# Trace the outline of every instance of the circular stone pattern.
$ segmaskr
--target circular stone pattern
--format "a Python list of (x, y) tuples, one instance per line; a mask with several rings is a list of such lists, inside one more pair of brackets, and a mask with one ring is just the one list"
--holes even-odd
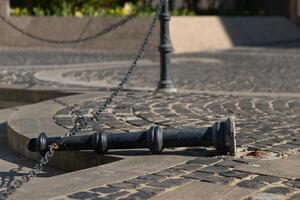
[[(174, 81), (178, 89), (186, 90), (234, 91), (263, 92), (295, 92), (300, 93), (300, 68), (298, 63), (300, 58), (299, 51), (294, 50), (264, 49), (248, 49), (229, 50), (211, 53), (199, 53), (190, 55), (176, 56), (172, 59), (173, 63), (171, 67)], [(113, 87), (120, 81), (127, 69), (125, 68), (110, 68), (108, 69), (100, 69), (76, 71), (69, 72), (64, 74), (65, 78), (77, 81), (83, 81), (95, 83), (95, 85), (99, 85), (104, 84)], [(151, 66), (138, 66), (132, 75), (128, 83), (127, 88), (156, 88), (159, 78), (159, 63)], [(200, 59), (214, 59), (220, 62), (204, 62)]]
[[(281, 152), (294, 151), (300, 148), (300, 127), (299, 122), (300, 116), (300, 98), (294, 97), (266, 97), (236, 96), (196, 94), (179, 94), (167, 95), (155, 94), (148, 92), (125, 92), (120, 94), (111, 106), (98, 118), (98, 122), (94, 123), (91, 122), (87, 129), (82, 131), (82, 133), (90, 132), (94, 129), (100, 128), (106, 130), (120, 132), (126, 132), (147, 129), (154, 124), (169, 127), (179, 128), (190, 127), (194, 128), (212, 125), (216, 121), (222, 120), (231, 115), (236, 116), (237, 138), (237, 145), (240, 147), (252, 147), (258, 149), (269, 150), (277, 152)], [(74, 115), (71, 114), (69, 107), (65, 107), (57, 112), (54, 117), (56, 123), (69, 129), (73, 126)], [(78, 112), (82, 112), (86, 117), (90, 116), (91, 111), (96, 109), (106, 99), (100, 98), (89, 100), (76, 106)]]

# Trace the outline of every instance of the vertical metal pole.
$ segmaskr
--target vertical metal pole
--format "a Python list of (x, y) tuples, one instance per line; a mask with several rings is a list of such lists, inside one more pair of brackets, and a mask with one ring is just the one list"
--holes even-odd
[(177, 89), (175, 88), (171, 79), (171, 71), (170, 73), (171, 63), (170, 61), (171, 57), (171, 53), (173, 52), (173, 48), (171, 44), (170, 35), (169, 23), (171, 18), (169, 7), (169, 0), (160, 0), (164, 3), (160, 17), (160, 37), (161, 43), (159, 47), (160, 55), (160, 80), (158, 86), (157, 91), (162, 92), (168, 93), (172, 93), (177, 92)]

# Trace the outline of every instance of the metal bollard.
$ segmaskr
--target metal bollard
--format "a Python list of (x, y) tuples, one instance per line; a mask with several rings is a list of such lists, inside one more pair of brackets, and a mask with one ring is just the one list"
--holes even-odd
[(161, 42), (159, 47), (160, 55), (160, 80), (158, 84), (157, 91), (165, 93), (172, 93), (177, 92), (177, 90), (174, 85), (171, 76), (171, 53), (173, 52), (173, 48), (171, 43), (170, 30), (170, 24), (171, 16), (169, 8), (169, 0), (162, 0), (160, 1), (164, 1), (162, 11), (160, 15), (160, 38)]
[(139, 132), (123, 133), (113, 133), (97, 132), (91, 135), (87, 135), (67, 137), (47, 137), (46, 133), (41, 133), (38, 138), (31, 139), (28, 144), (28, 149), (34, 152), (38, 152), (43, 156), (47, 151), (50, 144), (57, 144), (57, 149), (55, 150), (62, 151), (85, 150), (93, 150), (99, 154), (104, 154), (110, 149), (128, 149), (149, 148), (153, 154), (160, 154), (164, 148), (173, 147), (208, 147), (213, 146), (221, 154), (225, 154), (236, 155), (236, 150), (235, 125), (234, 118), (230, 117), (226, 121), (216, 122), (212, 127), (196, 129), (164, 129), (159, 126), (153, 126), (148, 130)]

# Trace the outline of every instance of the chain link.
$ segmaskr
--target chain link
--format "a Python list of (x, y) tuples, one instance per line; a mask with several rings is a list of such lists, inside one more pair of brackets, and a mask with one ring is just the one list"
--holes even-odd
[[(147, 33), (143, 42), (134, 60), (130, 66), (129, 66), (128, 70), (117, 86), (112, 93), (98, 109), (98, 110), (94, 112), (90, 112), (91, 116), (89, 119), (94, 122), (98, 120), (97, 119), (106, 108), (112, 103), (114, 99), (122, 89), (129, 79), (133, 71), (136, 67), (138, 62), (143, 55), (145, 51), (145, 49), (154, 30), (156, 22), (159, 18), (163, 5), (164, 0), (163, 2), (162, 0), (155, 13), (155, 15), (152, 22), (151, 23)], [(88, 119), (82, 114), (80, 114), (75, 117), (73, 127), (67, 134), (67, 136), (75, 135), (81, 130), (85, 128), (86, 128), (89, 123)]]
[[(56, 40), (48, 38), (44, 38), (33, 34), (29, 32), (28, 32), (14, 24), (5, 17), (1, 15), (0, 14), (0, 19), (6, 23), (9, 26), (20, 33), (28, 37), (42, 42), (56, 44), (73, 44), (85, 42), (98, 38), (111, 32), (126, 24), (136, 18), (137, 14), (138, 13), (133, 13), (135, 14), (130, 15), (110, 26), (104, 29), (99, 32), (89, 36), (83, 38), (68, 40)], [(145, 3), (145, 7), (147, 7), (151, 5), (153, 0), (147, 0)]]
[[(91, 112), (92, 117), (89, 119), (93, 121), (97, 121), (97, 119), (100, 115), (113, 101), (123, 87), (127, 82), (134, 69), (136, 68), (138, 62), (143, 55), (150, 38), (154, 30), (156, 22), (159, 18), (163, 5), (164, 0), (162, 0), (155, 13), (153, 20), (150, 25), (148, 31), (142, 44), (134, 60), (128, 69), (121, 81), (113, 92), (99, 108), (96, 112)], [(28, 182), (33, 178), (37, 176), (42, 170), (45, 165), (48, 164), (50, 158), (54, 156), (55, 150), (57, 148), (57, 144), (53, 144), (49, 146), (48, 150), (44, 156), (43, 156), (39, 162), (28, 174), (24, 175), (19, 179), (15, 180), (5, 191), (0, 194), (0, 200), (4, 200), (8, 198), (8, 196), (15, 192), (19, 188), (23, 185)], [(70, 107), (72, 115), (75, 115), (76, 117), (74, 121), (74, 127), (68, 132), (66, 136), (74, 135), (84, 128), (88, 125), (88, 121), (78, 109), (75, 105)], [(152, 2), (152, 0), (149, 1)]]
[(16, 180), (9, 186), (8, 186), (6, 190), (0, 194), (0, 200), (4, 200), (8, 198), (8, 196), (15, 192), (15, 191), (23, 185), (28, 182), (33, 178), (37, 176), (42, 170), (45, 165), (48, 164), (50, 158), (54, 156), (55, 151), (53, 151), (57, 148), (57, 144), (53, 144), (49, 146), (49, 150), (46, 153), (44, 157), (42, 157), (38, 164), (36, 164), (32, 170), (25, 175), (24, 175), (20, 178)]

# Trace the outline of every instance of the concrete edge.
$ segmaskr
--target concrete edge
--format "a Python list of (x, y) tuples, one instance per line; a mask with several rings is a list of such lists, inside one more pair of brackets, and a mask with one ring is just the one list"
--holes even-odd
[[(128, 62), (118, 63), (111, 62), (109, 63), (104, 63), (100, 65), (100, 64), (97, 66), (91, 66), (87, 68), (68, 69), (54, 70), (51, 71), (47, 70), (42, 70), (34, 74), (34, 78), (41, 81), (53, 82), (67, 85), (74, 86), (78, 85), (86, 87), (103, 88), (111, 89), (115, 88), (115, 85), (110, 84), (102, 80), (100, 81), (94, 81), (88, 82), (86, 81), (74, 80), (70, 78), (64, 76), (64, 74), (72, 71), (73, 72), (78, 72), (88, 70), (95, 70), (99, 69), (99, 66), (101, 66), (100, 70), (106, 69), (110, 69), (113, 67), (110, 65), (114, 65), (113, 69), (122, 69), (122, 68), (126, 69), (131, 63), (132, 62)], [(139, 63), (139, 67), (146, 67), (151, 66), (157, 64), (158, 66), (158, 63), (150, 61), (151, 60), (141, 60)], [(155, 90), (155, 88), (145, 88), (134, 87), (130, 89), (134, 90)]]
[(6, 137), (7, 133), (7, 119), (12, 113), (16, 112), (17, 108), (7, 108), (5, 109), (1, 109), (0, 112), (0, 138), (2, 138)]
[[(64, 128), (59, 126), (53, 122), (53, 116), (48, 112), (55, 112), (63, 107), (63, 106), (57, 103), (52, 100), (44, 101), (35, 104), (23, 106), (18, 108), (18, 110), (9, 116), (7, 122), (7, 136), (9, 144), (14, 150), (20, 153), (25, 156), (34, 160), (41, 160), (39, 154), (30, 152), (27, 148), (27, 143), (31, 137), (36, 137), (40, 132), (49, 131), (50, 135), (63, 135), (67, 132)], [(96, 165), (100, 165), (122, 159), (121, 157), (103, 156), (98, 155), (85, 152), (58, 152), (55, 157), (49, 164), (50, 166), (54, 166), (67, 171), (72, 171), (90, 167), (92, 167), (96, 164)], [(92, 164), (91, 166), (91, 162), (86, 162), (92, 158), (97, 158), (97, 163)]]
[(28, 103), (34, 103), (46, 100), (55, 98), (60, 97), (78, 94), (79, 93), (70, 90), (64, 89), (56, 89), (54, 88), (52, 89), (48, 87), (47, 89), (42, 87), (27, 87), (23, 85), (0, 85), (0, 99), (2, 100), (19, 102)]
[[(64, 170), (68, 173), (52, 177), (47, 182), (55, 182), (58, 180), (66, 180), (67, 183), (76, 186), (76, 189), (59, 184), (50, 189), (51, 193), (45, 194), (47, 199), (49, 197), (63, 195), (74, 192), (79, 188), (84, 189), (91, 188), (100, 185), (128, 179), (137, 176), (153, 172), (174, 166), (192, 159), (196, 157), (196, 154), (185, 156), (169, 153), (175, 151), (169, 148), (164, 155), (152, 155), (150, 152), (146, 151), (145, 155), (135, 155), (134, 151), (129, 154), (123, 154), (122, 152), (112, 151), (105, 155), (97, 155), (96, 153), (89, 151), (63, 152), (55, 152), (54, 158), (49, 161), (49, 166), (55, 167)], [(63, 107), (50, 100), (34, 104), (20, 107), (18, 111), (14, 113), (9, 117), (7, 135), (9, 144), (14, 150), (27, 157), (36, 161), (40, 160), (40, 156), (36, 153), (28, 152), (27, 145), (29, 138), (34, 137), (41, 131), (49, 130), (48, 135), (62, 135), (66, 130), (53, 122), (52, 116), (48, 112), (52, 113)], [(98, 97), (100, 93), (91, 93), (69, 96), (58, 99), (67, 103), (76, 102)], [(34, 199), (41, 199), (41, 196), (35, 196), (36, 194), (27, 193)], [(36, 187), (43, 189), (46, 185), (37, 185)], [(99, 179), (93, 179), (92, 173)], [(77, 183), (72, 183), (73, 179)], [(29, 134), (30, 131), (35, 133)], [(78, 182), (79, 177), (81, 181)]]

